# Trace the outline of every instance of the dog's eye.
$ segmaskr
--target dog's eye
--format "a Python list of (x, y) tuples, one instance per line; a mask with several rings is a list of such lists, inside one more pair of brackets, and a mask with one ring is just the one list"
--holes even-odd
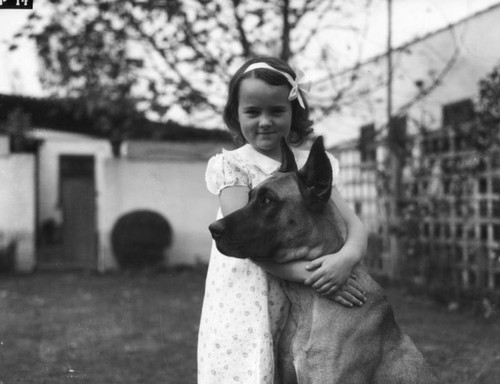
[(272, 201), (272, 199), (268, 196), (264, 196), (262, 199), (262, 203), (266, 205), (271, 203)]

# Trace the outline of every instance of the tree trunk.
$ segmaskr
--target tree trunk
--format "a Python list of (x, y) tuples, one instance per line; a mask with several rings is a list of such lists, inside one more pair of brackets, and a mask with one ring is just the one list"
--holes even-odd
[(290, 33), (289, 10), (289, 0), (283, 0), (282, 6), (283, 26), (282, 38), (281, 55), (281, 59), (287, 62), (290, 58), (291, 54), (290, 45)]

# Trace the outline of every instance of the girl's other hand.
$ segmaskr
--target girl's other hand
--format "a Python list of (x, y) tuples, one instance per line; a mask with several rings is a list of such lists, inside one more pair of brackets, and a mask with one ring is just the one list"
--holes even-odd
[(348, 280), (356, 263), (350, 261), (358, 259), (354, 256), (347, 254), (348, 250), (344, 248), (335, 254), (323, 256), (311, 261), (306, 267), (307, 271), (312, 271), (311, 275), (305, 280), (304, 284), (310, 286), (320, 294), (333, 299), (335, 296), (335, 301), (346, 306), (346, 301), (351, 304), (360, 306), (366, 299), (363, 290), (355, 280), (355, 275), (352, 275), (350, 280)]

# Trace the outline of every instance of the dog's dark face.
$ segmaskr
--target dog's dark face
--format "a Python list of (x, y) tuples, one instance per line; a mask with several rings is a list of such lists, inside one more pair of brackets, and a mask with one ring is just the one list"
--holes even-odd
[(284, 141), (282, 141), (282, 165), (279, 172), (268, 179), (250, 192), (248, 205), (213, 223), (209, 227), (218, 249), (223, 254), (239, 258), (250, 258), (256, 260), (272, 260), (278, 262), (290, 261), (290, 255), (285, 250), (304, 246), (313, 247), (326, 242), (325, 235), (330, 236), (329, 244), (334, 236), (339, 249), (343, 241), (340, 233), (332, 233), (332, 225), (325, 224), (339, 219), (331, 217), (334, 211), (330, 200), (332, 179), (332, 169), (323, 147), (322, 139), (318, 138), (313, 145), (305, 166), (298, 171), (293, 154)]

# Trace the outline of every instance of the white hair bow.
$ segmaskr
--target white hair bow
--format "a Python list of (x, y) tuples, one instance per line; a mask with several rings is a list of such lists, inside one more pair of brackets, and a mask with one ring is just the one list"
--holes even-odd
[(244, 73), (257, 69), (268, 69), (279, 73), (283, 75), (288, 81), (292, 88), (289, 94), (288, 99), (290, 101), (297, 99), (301, 107), (305, 109), (305, 104), (302, 96), (300, 91), (308, 93), (311, 87), (311, 81), (304, 80), (305, 76), (304, 72), (301, 70), (296, 71), (297, 75), (295, 81), (291, 75), (285, 72), (276, 69), (267, 64), (268, 63), (259, 62), (250, 65), (245, 71)]

